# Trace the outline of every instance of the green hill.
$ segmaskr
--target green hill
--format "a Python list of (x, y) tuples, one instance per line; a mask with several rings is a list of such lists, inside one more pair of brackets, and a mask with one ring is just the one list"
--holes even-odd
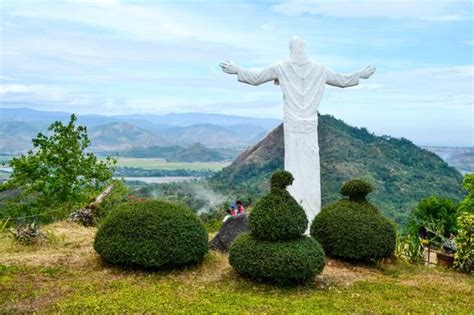
[(105, 151), (116, 150), (120, 151), (130, 149), (139, 146), (143, 147), (154, 146), (165, 146), (170, 144), (167, 140), (133, 124), (122, 122), (113, 122), (107, 124), (93, 127), (89, 129), (89, 136), (91, 140), (91, 150), (96, 151)]
[[(462, 176), (457, 170), (450, 166), (434, 153), (416, 146), (408, 140), (370, 134), (365, 128), (355, 128), (329, 115), (319, 115), (319, 138), (321, 162), (322, 198), (323, 206), (340, 198), (339, 189), (343, 182), (351, 178), (361, 177), (370, 181), (376, 187), (371, 200), (379, 206), (384, 213), (400, 224), (404, 224), (409, 213), (413, 207), (420, 199), (433, 194), (459, 200), (463, 194), (461, 187)], [(229, 166), (225, 168), (210, 179), (212, 185), (218, 190), (233, 194), (243, 198), (247, 196), (254, 198), (268, 191), (268, 178), (273, 171), (283, 168), (284, 151), (283, 126), (280, 125), (256, 145), (246, 150)]]
[(206, 147), (200, 143), (195, 143), (188, 147), (183, 147), (178, 145), (166, 146), (154, 146), (146, 148), (137, 148), (119, 153), (120, 156), (126, 157), (149, 158), (163, 158), (168, 161), (177, 162), (213, 162), (225, 160), (225, 157), (220, 152)]

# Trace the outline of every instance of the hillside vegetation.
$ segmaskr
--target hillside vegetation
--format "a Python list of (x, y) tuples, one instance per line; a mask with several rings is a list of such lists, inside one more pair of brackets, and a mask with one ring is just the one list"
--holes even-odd
[[(434, 153), (420, 148), (408, 140), (370, 134), (365, 128), (355, 128), (329, 115), (319, 115), (319, 139), (321, 163), (322, 203), (326, 205), (339, 199), (339, 188), (344, 181), (353, 178), (365, 178), (376, 188), (370, 199), (380, 207), (381, 211), (399, 223), (404, 224), (409, 213), (419, 200), (430, 195), (437, 195), (458, 200), (464, 195), (461, 189), (462, 176), (457, 170), (450, 166)], [(225, 168), (211, 179), (211, 183), (220, 191), (232, 191), (243, 198), (250, 195), (254, 199), (269, 190), (268, 180), (272, 172), (283, 168), (284, 156), (283, 128), (281, 124), (256, 145), (246, 150), (229, 166)]]
[(228, 264), (227, 254), (209, 253), (202, 265), (173, 271), (152, 272), (121, 269), (105, 264), (94, 251), (92, 245), (96, 229), (83, 227), (70, 223), (58, 222), (44, 227), (48, 234), (48, 241), (41, 245), (24, 246), (14, 242), (8, 234), (0, 233), (0, 313), (23, 313), (28, 312), (59, 313), (180, 313), (259, 314), (263, 313), (280, 314), (297, 313), (301, 314), (328, 313), (388, 313), (392, 314), (425, 313), (467, 314), (474, 308), (472, 293), (474, 282), (471, 276), (434, 267), (430, 268), (420, 265), (410, 265), (400, 262), (370, 266), (352, 265), (329, 259), (322, 274), (306, 286), (292, 287), (281, 287), (252, 282), (238, 276)]
[(156, 146), (141, 148), (137, 148), (119, 153), (119, 155), (124, 157), (147, 158), (162, 158), (168, 161), (177, 162), (216, 162), (225, 160), (225, 157), (221, 153), (214, 149), (210, 149), (199, 143), (194, 143), (188, 147), (184, 147), (176, 145), (168, 146)]

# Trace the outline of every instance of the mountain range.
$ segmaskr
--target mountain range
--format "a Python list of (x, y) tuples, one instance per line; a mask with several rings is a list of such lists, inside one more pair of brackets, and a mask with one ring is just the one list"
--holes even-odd
[(454, 167), (460, 171), (464, 174), (469, 173), (474, 173), (474, 147), (422, 147), (435, 153), (448, 163), (450, 165)]
[[(78, 124), (87, 126), (91, 143), (91, 150), (101, 155), (112, 153), (124, 156), (139, 157), (162, 157), (175, 161), (213, 161), (218, 158), (229, 160), (233, 159), (248, 147), (253, 145), (262, 139), (282, 121), (275, 119), (264, 119), (227, 115), (199, 113), (180, 113), (163, 115), (118, 115), (114, 116), (100, 115), (78, 115)], [(50, 124), (57, 120), (65, 122), (69, 120), (71, 113), (64, 112), (41, 111), (25, 108), (0, 108), (0, 154), (13, 155), (21, 154), (32, 148), (31, 140), (40, 132), (45, 132)], [(425, 148), (439, 155), (452, 166), (465, 173), (474, 171), (474, 148), (430, 147)]]
[[(261, 119), (228, 115), (193, 113), (184, 113), (182, 114), (152, 115), (122, 115), (116, 116), (94, 115), (78, 115), (78, 124), (85, 125), (88, 129), (91, 142), (91, 150), (98, 153), (112, 151), (120, 152), (153, 147), (176, 145), (187, 147), (199, 143), (209, 148), (217, 148), (240, 151), (262, 139), (268, 131), (278, 125), (281, 121), (274, 119)], [(39, 111), (25, 108), (6, 109), (2, 108), (0, 112), (0, 152), (4, 154), (22, 154), (31, 148), (31, 139), (36, 136), (39, 131), (44, 132), (51, 123), (57, 120), (65, 122), (69, 120), (71, 113)]]
[[(326, 205), (341, 198), (339, 190), (344, 181), (354, 178), (364, 178), (373, 184), (375, 188), (370, 199), (382, 208), (384, 213), (400, 224), (404, 224), (410, 211), (422, 198), (432, 195), (437, 195), (459, 200), (464, 193), (461, 187), (462, 177), (459, 171), (450, 166), (437, 155), (415, 145), (407, 139), (398, 139), (387, 136), (376, 136), (365, 129), (353, 127), (329, 115), (319, 115), (319, 140), (321, 164), (322, 204)], [(257, 144), (244, 151), (232, 164), (216, 174), (210, 180), (211, 185), (218, 190), (244, 199), (249, 198), (254, 200), (268, 191), (269, 187), (268, 179), (273, 171), (284, 168), (284, 156), (283, 126), (279, 125)]]

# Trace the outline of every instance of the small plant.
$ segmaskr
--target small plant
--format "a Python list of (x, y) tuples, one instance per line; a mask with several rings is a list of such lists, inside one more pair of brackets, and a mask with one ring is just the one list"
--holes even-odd
[(10, 218), (5, 218), (7, 219), (1, 219), (0, 222), (0, 233), (3, 232), (7, 231), (7, 228), (10, 221)]
[(453, 266), (457, 269), (466, 272), (474, 272), (474, 214), (463, 213), (458, 219), (458, 223), (460, 228), (458, 234), (454, 240), (457, 249), (454, 258), (454, 262)]
[(420, 237), (411, 235), (402, 236), (397, 234), (397, 243), (395, 252), (395, 256), (400, 259), (405, 260), (412, 263), (421, 263), (424, 259), (423, 255), (424, 251), (423, 243)]
[(37, 243), (42, 241), (45, 239), (45, 235), (41, 230), (39, 225), (35, 222), (25, 225), (21, 225), (16, 227), (11, 230), (11, 232), (16, 240), (25, 245)]

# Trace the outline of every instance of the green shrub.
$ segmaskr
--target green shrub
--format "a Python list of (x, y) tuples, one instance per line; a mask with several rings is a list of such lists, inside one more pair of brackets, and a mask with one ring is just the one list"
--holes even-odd
[(317, 274), (321, 273), (324, 267), (324, 253), (322, 247), (318, 242), (311, 238), (303, 236), (292, 240), (275, 242), (271, 241), (258, 240), (248, 233), (242, 233), (234, 242), (231, 247), (229, 254), (229, 263), (239, 274), (254, 279), (282, 283), (297, 283), (311, 281)]
[(459, 214), (466, 213), (474, 214), (474, 173), (470, 174), (466, 174), (464, 178), (463, 185), (464, 189), (467, 191), (467, 195), (465, 197), (459, 204), (458, 208), (458, 212)]
[(112, 178), (116, 160), (108, 157), (104, 160), (100, 160), (88, 149), (90, 142), (86, 127), (77, 125), (77, 118), (73, 113), (68, 123), (64, 124), (60, 121), (56, 121), (49, 126), (47, 134), (39, 133), (32, 141), (34, 149), (21, 156), (12, 158), (8, 165), (13, 169), (9, 179), (0, 185), (0, 191), (17, 190), (22, 192), (12, 199), (13, 204), (7, 204), (8, 211), (0, 213), (0, 217), (10, 216), (15, 217), (23, 217), (37, 214), (37, 222), (49, 222), (59, 219), (63, 219), (75, 209), (82, 206), (93, 196), (97, 195), (108, 183)]
[(356, 202), (348, 200), (341, 200), (322, 209), (320, 213), (316, 216), (311, 226), (311, 235), (321, 243), (327, 255), (353, 261), (370, 261), (391, 256), (395, 248), (396, 240), (396, 233), (394, 225), (380, 214), (374, 206), (367, 202)]
[(286, 187), (293, 182), (293, 176), (287, 171), (278, 171), (271, 176), (271, 189), (270, 193), (257, 202), (249, 217), (249, 227), (251, 232), (240, 235), (231, 246), (229, 252), (229, 263), (241, 275), (258, 280), (263, 280), (280, 283), (298, 283), (310, 281), (324, 269), (324, 252), (320, 244), (315, 240), (302, 235), (307, 227), (308, 221), (303, 209), (287, 191)]
[(417, 235), (422, 227), (423, 227), (435, 232), (439, 232), (447, 237), (451, 233), (456, 233), (457, 230), (456, 223), (457, 205), (450, 199), (437, 196), (431, 196), (422, 200), (421, 200), (411, 214), (408, 223), (408, 229), (411, 234)]
[(258, 201), (249, 216), (249, 225), (252, 235), (262, 240), (287, 240), (299, 237), (307, 229), (308, 221), (304, 210), (288, 192), (285, 187), (292, 183), (293, 179), (291, 173), (284, 171), (280, 171), (274, 173), (271, 179), (271, 192)]
[(208, 249), (208, 243), (207, 233), (195, 214), (186, 207), (164, 201), (151, 200), (143, 202), (132, 202), (122, 205), (105, 218), (96, 235), (94, 243), (94, 248), (106, 262), (123, 266), (136, 266), (148, 268), (166, 268), (198, 263), (202, 260)]
[(353, 201), (365, 201), (366, 197), (373, 189), (372, 185), (366, 181), (359, 179), (355, 179), (345, 182), (342, 186), (340, 192), (342, 195), (347, 197)]
[(294, 178), (290, 172), (284, 171), (277, 171), (272, 174), (270, 182), (271, 182), (271, 189), (274, 190), (284, 190), (293, 183), (294, 179)]
[(459, 229), (458, 234), (454, 239), (456, 246), (456, 251), (454, 259), (454, 267), (459, 270), (466, 272), (474, 272), (474, 214), (464, 213), (458, 219)]

